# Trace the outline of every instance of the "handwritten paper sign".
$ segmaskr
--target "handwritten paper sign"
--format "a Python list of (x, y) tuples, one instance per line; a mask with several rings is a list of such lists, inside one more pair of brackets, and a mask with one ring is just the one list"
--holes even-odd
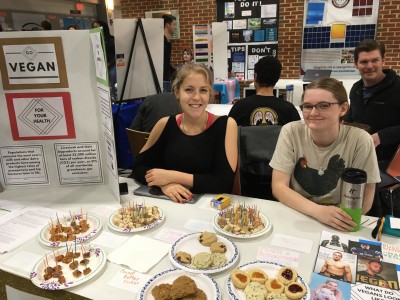
[(300, 254), (297, 252), (284, 249), (272, 248), (263, 247), (259, 247), (259, 249), (257, 255), (257, 260), (263, 260), (272, 261), (283, 265), (292, 267), (297, 268), (299, 264), (299, 258)]
[(109, 285), (135, 293), (139, 292), (141, 288), (151, 277), (151, 276), (128, 269), (121, 269), (108, 283)]
[(392, 263), (398, 265), (400, 265), (400, 246), (388, 244), (386, 243), (382, 243), (382, 248), (383, 260), (386, 262)]

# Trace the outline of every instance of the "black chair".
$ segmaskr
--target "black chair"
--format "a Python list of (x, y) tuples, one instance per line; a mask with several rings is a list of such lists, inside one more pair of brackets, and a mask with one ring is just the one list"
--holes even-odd
[(272, 180), (272, 169), (269, 164), (274, 152), (280, 131), (282, 127), (278, 125), (270, 125), (268, 126), (257, 126), (239, 127), (238, 130), (239, 157), (238, 164), (238, 169), (240, 192), (241, 195), (251, 197), (272, 200), (276, 200), (272, 194), (271, 182)]

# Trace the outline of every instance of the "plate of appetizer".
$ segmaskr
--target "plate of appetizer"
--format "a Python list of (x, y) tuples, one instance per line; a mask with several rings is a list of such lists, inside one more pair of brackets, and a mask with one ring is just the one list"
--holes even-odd
[(67, 243), (75, 243), (80, 244), (86, 242), (98, 234), (101, 229), (101, 221), (96, 216), (89, 214), (71, 214), (68, 216), (63, 216), (62, 218), (56, 217), (56, 220), (52, 220), (43, 228), (39, 234), (39, 242), (44, 245), (51, 247), (57, 247), (65, 245)]
[(219, 287), (214, 279), (205, 274), (198, 274), (188, 273), (179, 269), (172, 269), (160, 273), (151, 278), (144, 286), (138, 294), (138, 300), (176, 299), (210, 299), (221, 300), (222, 298)]
[(239, 253), (235, 244), (228, 239), (210, 232), (198, 232), (194, 233), (188, 234), (178, 239), (171, 247), (169, 254), (169, 259), (174, 266), (191, 273), (202, 273), (209, 274), (221, 272), (233, 266), (239, 260)]
[(109, 217), (108, 224), (109, 228), (115, 231), (125, 233), (133, 233), (148, 230), (157, 226), (161, 224), (165, 219), (164, 213), (160, 207), (154, 206), (150, 206), (133, 204), (126, 207), (121, 208), (116, 211)]
[(272, 228), (272, 224), (268, 218), (255, 207), (243, 205), (244, 204), (239, 204), (228, 208), (219, 212), (213, 219), (213, 227), (217, 232), (229, 237), (244, 239), (255, 238), (267, 234)]
[(98, 274), (105, 266), (107, 261), (105, 252), (100, 248), (89, 245), (76, 245), (70, 244), (61, 249), (57, 249), (52, 252), (47, 254), (36, 263), (33, 270), (30, 274), (30, 278), (33, 284), (40, 288), (48, 290), (58, 290), (65, 289), (79, 285), (90, 280)]
[(308, 286), (305, 282), (302, 277), (300, 277), (295, 269), (291, 267), (287, 267), (273, 262), (265, 261), (255, 261), (240, 266), (232, 271), (227, 282), (227, 289), (231, 300), (240, 300), (264, 298), (269, 300), (278, 299), (289, 299), (310, 300), (310, 291)]

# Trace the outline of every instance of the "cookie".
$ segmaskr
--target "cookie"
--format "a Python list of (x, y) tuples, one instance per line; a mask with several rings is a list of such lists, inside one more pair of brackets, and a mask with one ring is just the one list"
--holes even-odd
[(290, 267), (281, 267), (278, 272), (277, 279), (281, 281), (283, 284), (287, 285), (293, 282), (297, 281), (298, 275), (296, 270)]
[(217, 237), (215, 233), (213, 233), (205, 231), (206, 232), (201, 233), (199, 237), (199, 242), (203, 245), (208, 247), (213, 243), (217, 241)]
[(210, 245), (210, 249), (212, 253), (225, 253), (227, 250), (226, 245), (222, 242), (215, 242)]
[(233, 284), (236, 288), (243, 289), (250, 283), (250, 279), (249, 275), (245, 272), (241, 270), (237, 269), (236, 269), (234, 270), (233, 270), (230, 276), (230, 278)]
[(268, 278), (268, 275), (263, 271), (260, 269), (257, 268), (253, 269), (247, 270), (247, 274), (248, 273), (250, 277), (250, 281), (253, 282), (258, 282), (262, 284), (266, 284), (265, 283)]
[(170, 294), (171, 299), (178, 299), (192, 295), (196, 294), (197, 287), (194, 281), (194, 280), (187, 276), (181, 276), (179, 277), (173, 281), (173, 283), (171, 287)]
[(212, 265), (213, 267), (217, 267), (225, 265), (227, 263), (227, 259), (225, 255), (222, 253), (213, 253), (211, 254), (212, 260)]
[(302, 284), (298, 282), (295, 282), (291, 283), (285, 287), (285, 295), (290, 299), (300, 299), (305, 296), (305, 295), (307, 291), (306, 287)]
[(275, 278), (269, 278), (266, 282), (265, 284), (266, 288), (270, 293), (273, 292), (278, 293), (280, 294), (284, 292), (284, 284)]
[(171, 299), (170, 297), (170, 293), (172, 285), (168, 284), (161, 284), (159, 285), (158, 285), (151, 290), (151, 292), (155, 300), (167, 300)]
[(196, 293), (193, 295), (181, 298), (179, 299), (182, 300), (207, 300), (207, 297), (205, 293), (201, 289), (197, 288)]
[(206, 252), (200, 252), (193, 257), (191, 265), (195, 268), (200, 269), (205, 269), (211, 266), (213, 261), (211, 254)]
[(244, 292), (246, 296), (246, 300), (264, 300), (268, 293), (264, 285), (260, 283), (256, 282), (250, 282), (246, 287), (244, 290)]
[(268, 294), (266, 300), (288, 300), (288, 299), (286, 295), (281, 293), (272, 292)]
[(192, 259), (190, 254), (186, 252), (182, 251), (180, 251), (176, 253), (176, 259), (180, 262), (185, 264), (189, 264), (191, 262), (191, 258)]

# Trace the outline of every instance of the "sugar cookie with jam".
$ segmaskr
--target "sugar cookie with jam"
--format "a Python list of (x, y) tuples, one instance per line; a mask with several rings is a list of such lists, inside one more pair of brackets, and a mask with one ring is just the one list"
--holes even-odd
[(266, 284), (265, 283), (268, 279), (268, 275), (262, 270), (258, 268), (254, 268), (254, 269), (247, 270), (247, 274), (248, 273), (250, 277), (250, 281), (253, 282), (258, 282), (262, 284)]
[(286, 296), (290, 299), (300, 299), (304, 297), (307, 291), (306, 287), (302, 284), (299, 282), (293, 282), (291, 283), (285, 287), (285, 291), (284, 292)]
[(298, 275), (296, 270), (290, 267), (281, 267), (278, 272), (277, 279), (281, 281), (284, 285), (287, 285), (293, 282), (297, 281)]
[(230, 277), (231, 280), (233, 284), (236, 288), (243, 289), (250, 283), (250, 276), (245, 272), (239, 269), (234, 269), (231, 274)]
[(283, 283), (275, 278), (269, 278), (266, 282), (265, 284), (266, 288), (270, 293), (273, 292), (278, 293), (280, 294), (284, 292), (284, 289), (285, 287)]

